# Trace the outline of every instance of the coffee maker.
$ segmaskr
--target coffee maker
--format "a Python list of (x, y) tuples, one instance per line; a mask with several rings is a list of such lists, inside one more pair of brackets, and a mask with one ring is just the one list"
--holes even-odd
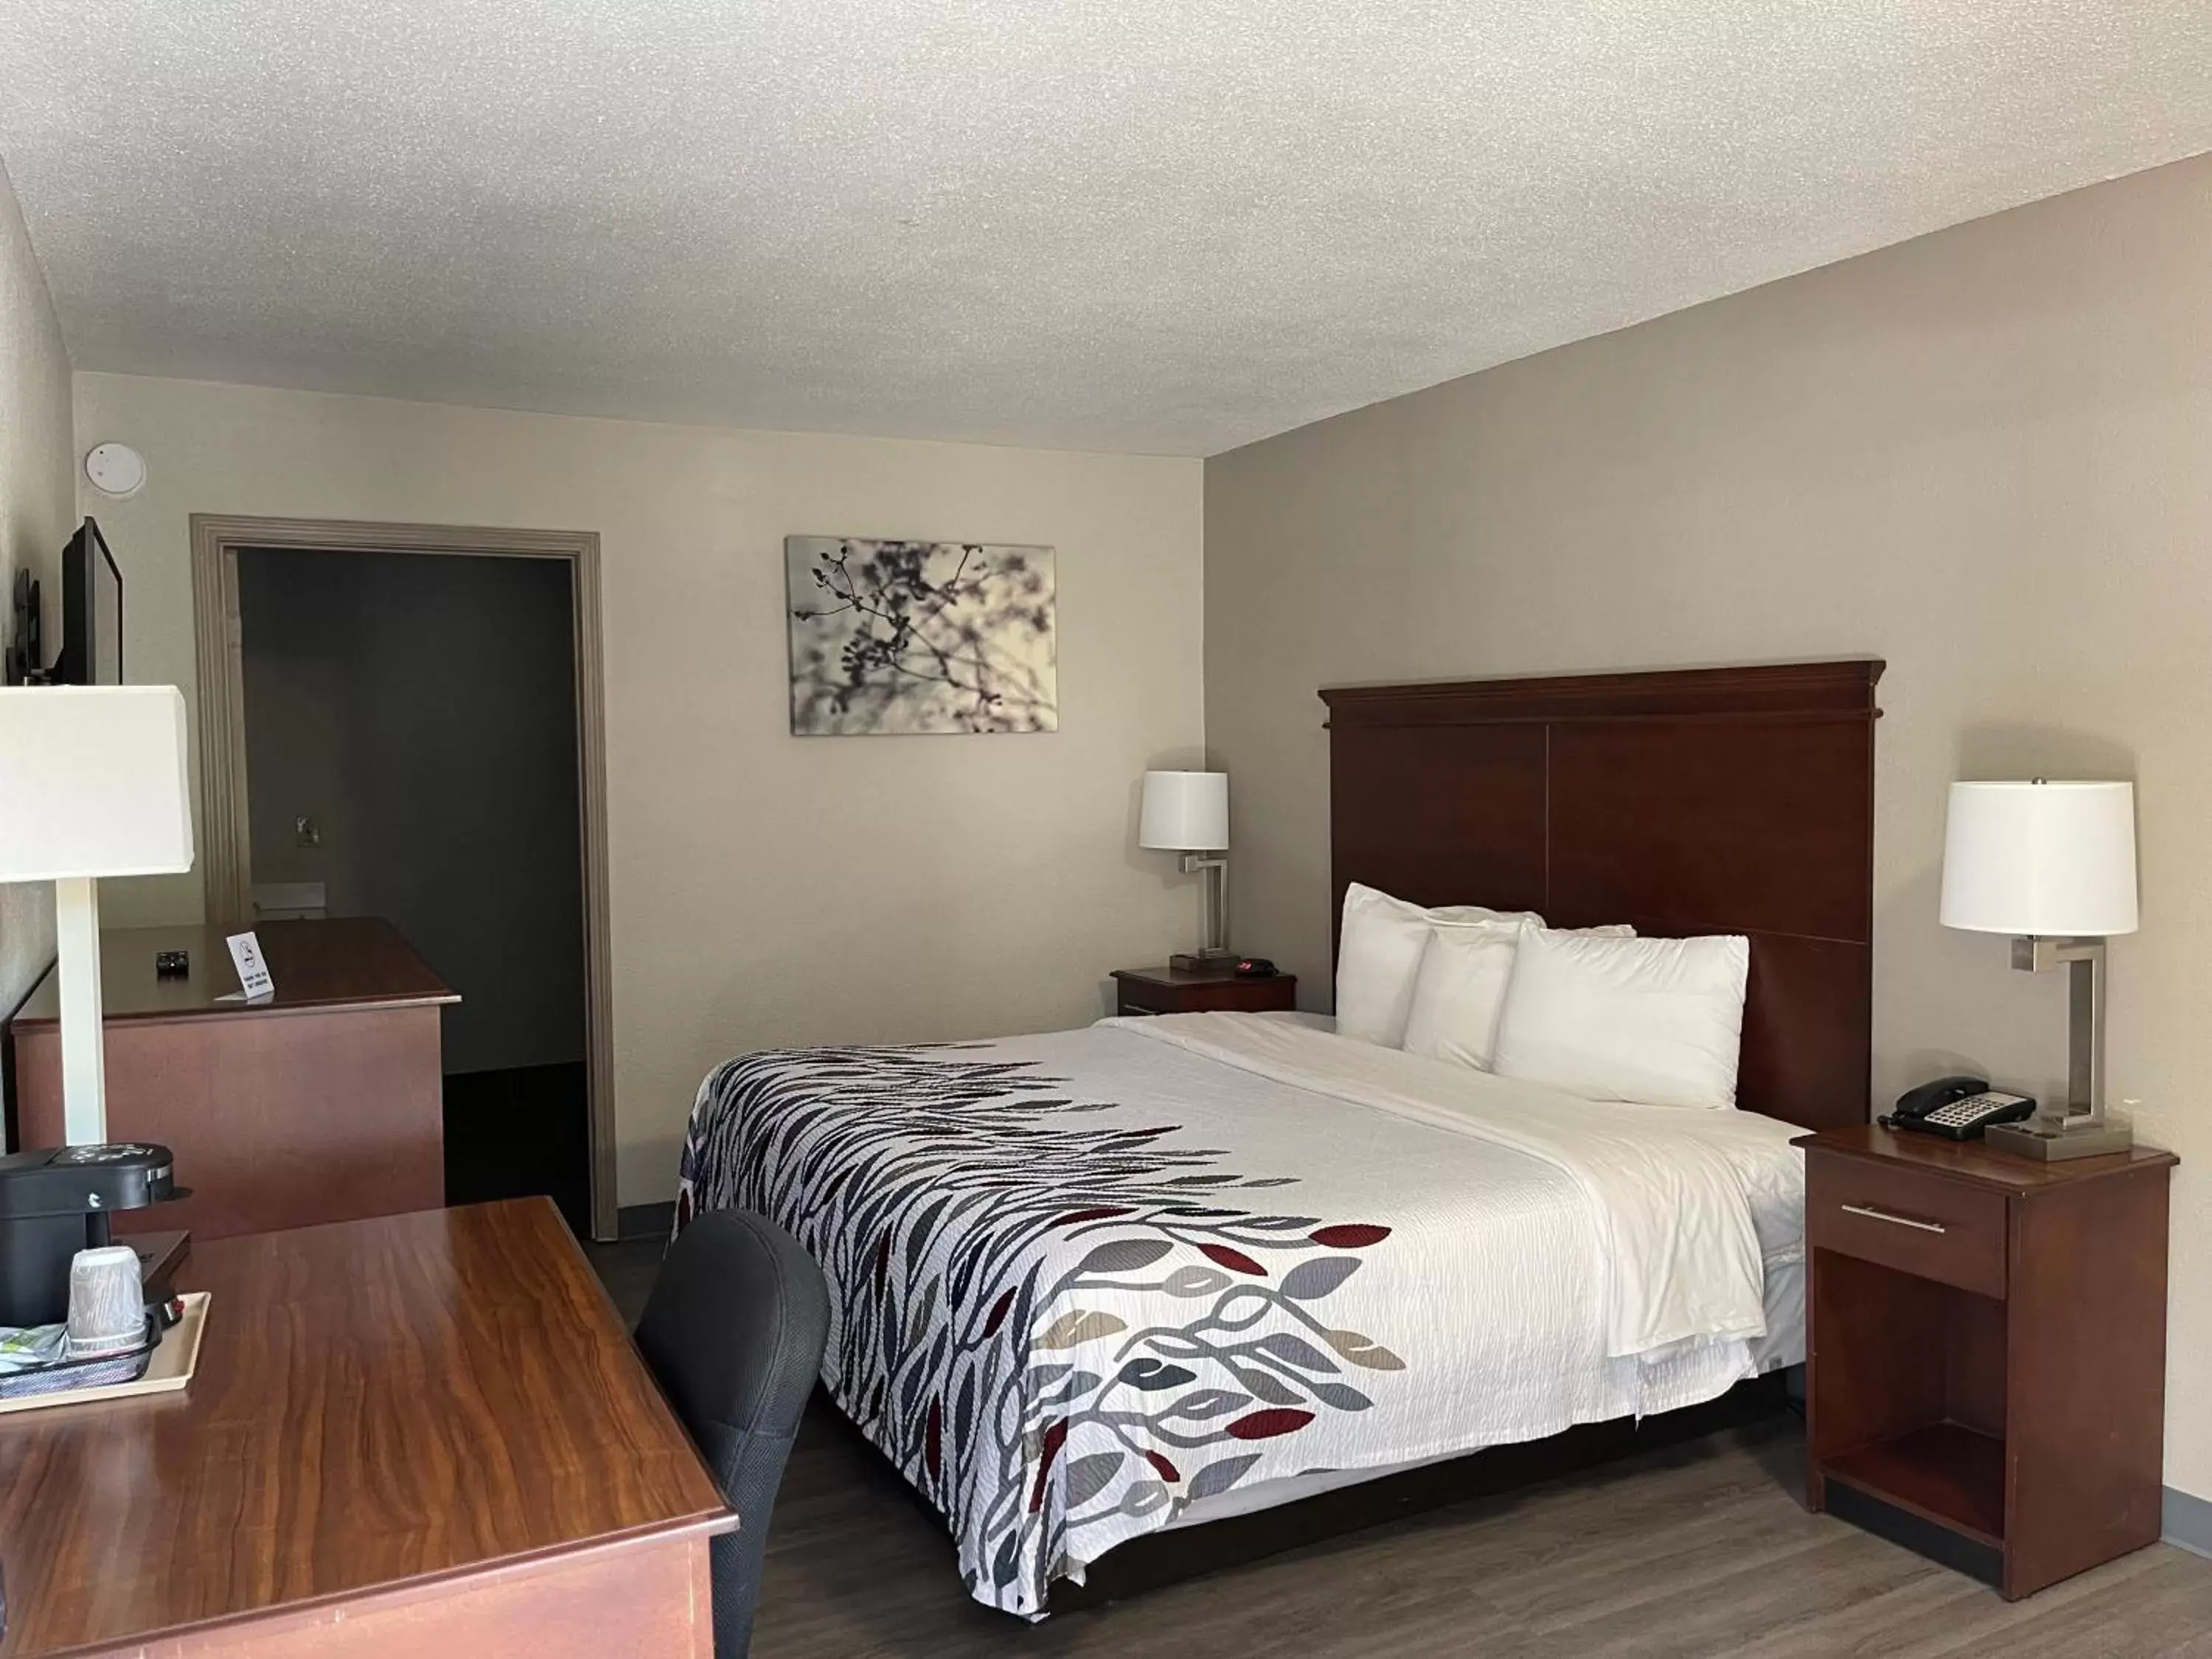
[(77, 1251), (110, 1243), (110, 1216), (117, 1211), (133, 1210), (190, 1195), (173, 1183), (173, 1158), (166, 1146), (125, 1142), (46, 1148), (0, 1157), (0, 1326), (28, 1327), (61, 1322), (67, 1317), (71, 1261)]

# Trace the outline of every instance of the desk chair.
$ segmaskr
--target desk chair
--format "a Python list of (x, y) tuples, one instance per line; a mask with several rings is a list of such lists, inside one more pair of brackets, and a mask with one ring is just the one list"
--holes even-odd
[(771, 1509), (801, 1415), (819, 1370), (828, 1328), (829, 1294), (818, 1267), (789, 1236), (762, 1217), (735, 1209), (699, 1214), (680, 1233), (661, 1267), (636, 1331), (637, 1344), (739, 1521), (738, 1531), (712, 1539), (710, 1551), (717, 1659), (744, 1659), (748, 1652)]

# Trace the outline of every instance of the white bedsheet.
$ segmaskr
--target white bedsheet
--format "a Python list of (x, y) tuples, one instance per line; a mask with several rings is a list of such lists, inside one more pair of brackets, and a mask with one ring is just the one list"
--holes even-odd
[(1612, 1358), (1656, 1357), (1685, 1343), (1764, 1334), (1762, 1252), (1753, 1217), (1756, 1207), (1785, 1208), (1795, 1194), (1802, 1231), (1802, 1162), (1788, 1142), (1802, 1131), (1753, 1113), (1587, 1101), (1541, 1086), (1276, 1020), (1211, 1013), (1107, 1022), (1289, 1085), (1525, 1153), (1570, 1176), (1582, 1190), (1595, 1231), (1606, 1351)]
[[(1736, 1218), (1748, 1221), (1755, 1267), (1756, 1318), (1730, 1317), (1744, 1346), (1739, 1365), (1733, 1341), (1714, 1331), (1711, 1350), (1685, 1365), (1642, 1364), (1632, 1373), (1572, 1332), (1571, 1318), (1558, 1328), (1551, 1398), (1522, 1402), (1561, 1426), (1693, 1404), (1742, 1377), (1803, 1362), (1805, 1350), (1802, 1164), (1789, 1140), (1803, 1131), (1751, 1113), (1695, 1114), (1728, 1121), (1706, 1125), (1698, 1142), (1720, 1150), (1732, 1174), (1692, 1176), (1680, 1158), (1652, 1156), (1647, 1136), (1656, 1130), (1679, 1151), (1685, 1108), (1632, 1108), (1628, 1120), (1599, 1124), (1595, 1141), (1606, 1164), (1630, 1164), (1628, 1224), (1602, 1231), (1598, 1249), (1612, 1261), (1655, 1225), (1648, 1202), (1680, 1182), (1694, 1202), (1724, 1222), (1719, 1231), (1732, 1257), (1742, 1246)], [(1575, 1179), (1583, 1201), (1604, 1206), (1608, 1180), (1577, 1175), (1571, 1147), (1583, 1102), (1460, 1066), (1333, 1036), (1333, 1021), (1304, 1014), (1250, 1018), (1104, 1021), (1261, 1074), (1522, 1150)], [(1174, 1530), (1255, 1512), (1462, 1455), (1470, 1447), (1456, 1447), (1387, 1466), (1323, 1468), (1241, 1486), (1180, 1509), (1170, 1525)], [(1608, 1347), (1621, 1303), (1659, 1291), (1656, 1299), (1698, 1304), (1706, 1297), (1668, 1297), (1668, 1281), (1697, 1275), (1698, 1246), (1686, 1242), (1668, 1250), (1662, 1275), (1644, 1273), (1629, 1259), (1622, 1292), (1607, 1297)], [(1560, 1121), (1539, 1135), (1510, 1114), (1553, 1111)], [(1509, 1443), (1558, 1430), (1498, 1433), (1476, 1444)], [(1573, 1200), (1547, 1181), (1536, 1182), (1570, 1210)], [(1472, 1317), (1496, 1319), (1495, 1306)], [(1724, 1277), (1742, 1274), (1738, 1258)]]
[[(1177, 1530), (1267, 1510), (1464, 1455), (1457, 1450), (1391, 1467), (1328, 1470), (1250, 1483), (1194, 1502), (1177, 1513), (1167, 1529)], [(1753, 1371), (1760, 1375), (1804, 1362), (1806, 1350), (1805, 1301), (1806, 1264), (1801, 1252), (1767, 1261), (1765, 1301), (1768, 1329), (1751, 1348)]]

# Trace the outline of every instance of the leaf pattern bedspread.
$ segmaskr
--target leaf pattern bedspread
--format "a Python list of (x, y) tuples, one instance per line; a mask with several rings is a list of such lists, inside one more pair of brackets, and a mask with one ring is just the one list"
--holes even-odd
[[(1010, 1613), (1040, 1616), (1051, 1581), (1240, 1486), (1334, 1468), (1389, 1466), (1717, 1394), (1742, 1372), (1741, 1349), (1610, 1373), (1590, 1328), (1595, 1291), (1577, 1275), (1590, 1249), (1589, 1217), (1571, 1185), (1532, 1158), (1285, 1087), (1127, 1031), (1102, 1028), (985, 1043), (764, 1051), (729, 1060), (702, 1085), (683, 1155), (678, 1226), (699, 1210), (741, 1206), (777, 1220), (823, 1265), (834, 1316), (823, 1379), (839, 1407), (948, 1520), (970, 1594)], [(1556, 1284), (1477, 1285), (1508, 1248), (1517, 1267), (1550, 1264)], [(1536, 1389), (1482, 1370), (1541, 1356)]]

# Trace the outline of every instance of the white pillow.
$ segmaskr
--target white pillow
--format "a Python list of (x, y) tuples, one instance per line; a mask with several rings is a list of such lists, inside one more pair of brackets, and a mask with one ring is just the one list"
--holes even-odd
[(1497, 1024), (1516, 960), (1518, 924), (1499, 924), (1484, 927), (1431, 929), (1415, 976), (1402, 1045), (1407, 1052), (1489, 1070)]
[[(1515, 965), (1522, 923), (1498, 922), (1474, 926), (1432, 927), (1416, 975), (1401, 1047), (1409, 1052), (1486, 1070), (1491, 1069), (1498, 1022)], [(1603, 938), (1632, 938), (1633, 928), (1625, 924), (1571, 931)]]
[(1679, 939), (1610, 939), (1531, 927), (1523, 930), (1498, 1027), (1492, 1064), (1498, 1074), (1534, 1080), (1588, 1098), (1717, 1109), (1734, 1106), (1748, 965), (1748, 940), (1738, 935)]
[(1541, 918), (1532, 913), (1501, 913), (1473, 904), (1424, 908), (1356, 883), (1348, 885), (1343, 905), (1337, 966), (1335, 1011), (1339, 1034), (1395, 1048), (1402, 1043), (1410, 1010), (1414, 980), (1431, 927), (1528, 922), (1540, 925)]

